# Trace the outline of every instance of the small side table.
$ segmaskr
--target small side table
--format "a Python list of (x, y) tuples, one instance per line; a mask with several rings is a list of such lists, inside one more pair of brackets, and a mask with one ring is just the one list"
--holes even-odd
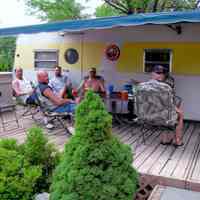
[(128, 112), (127, 108), (128, 100), (127, 101), (120, 99), (122, 98), (112, 97), (107, 97), (103, 99), (105, 100), (104, 101), (107, 108), (107, 111), (111, 113), (113, 117), (113, 121), (119, 123), (117, 124), (122, 124), (123, 122), (123, 120), (122, 122), (119, 116), (121, 114), (127, 114)]
[[(19, 123), (16, 112), (16, 106), (15, 104), (11, 104), (7, 105), (1, 104), (0, 107), (0, 117), (3, 129), (4, 132), (6, 129), (5, 125), (11, 122), (15, 121), (16, 122), (18, 129), (19, 127)], [(6, 112), (13, 112), (14, 116), (15, 119), (13, 120), (5, 120), (3, 116), (4, 115), (2, 114)]]

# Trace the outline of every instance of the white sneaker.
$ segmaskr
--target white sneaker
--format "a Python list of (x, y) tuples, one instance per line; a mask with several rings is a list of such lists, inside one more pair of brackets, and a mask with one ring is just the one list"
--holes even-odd
[(46, 126), (47, 129), (51, 129), (55, 127), (53, 126), (55, 125), (48, 123)]
[(73, 135), (75, 134), (75, 130), (74, 127), (70, 126), (72, 127), (68, 127), (69, 132)]
[(48, 125), (48, 118), (46, 117), (43, 118), (43, 123), (46, 125)]

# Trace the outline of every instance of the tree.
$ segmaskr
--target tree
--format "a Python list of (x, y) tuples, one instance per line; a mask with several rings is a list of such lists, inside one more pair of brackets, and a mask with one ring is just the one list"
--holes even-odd
[(112, 7), (105, 3), (102, 5), (97, 7), (95, 12), (95, 16), (97, 17), (101, 17), (103, 16), (105, 17), (110, 16), (114, 16), (122, 14), (120, 12), (120, 11)]
[(90, 91), (89, 91), (84, 99), (78, 107), (76, 111), (76, 115), (75, 134), (66, 145), (63, 159), (56, 169), (54, 174), (52, 187), (51, 188), (50, 200), (108, 200), (132, 200), (137, 188), (138, 179), (138, 175), (136, 171), (132, 166), (132, 155), (130, 147), (124, 144), (120, 143), (118, 139), (112, 135), (111, 131), (112, 129), (112, 124), (111, 117), (107, 112), (99, 96)]
[(81, 15), (81, 11), (83, 8), (80, 4), (75, 1), (77, 0), (53, 0), (55, 1), (49, 0), (24, 0), (27, 7), (27, 10), (30, 15), (34, 14), (35, 15), (40, 19), (42, 20), (53, 21), (58, 21), (68, 19), (78, 19), (82, 17)]
[(16, 38), (14, 37), (3, 37), (5, 38), (0, 38), (0, 71), (11, 71), (13, 67), (14, 59), (16, 44)]
[[(141, 13), (152, 12), (173, 11), (183, 10), (194, 9), (198, 8), (200, 3), (200, 0), (189, 0), (191, 1), (185, 0), (104, 0), (105, 3), (109, 6), (113, 8), (119, 12), (119, 14), (123, 14), (124, 15), (138, 13), (143, 12)], [(103, 14), (100, 16), (103, 16), (104, 12), (100, 12), (100, 10), (104, 10), (104, 6), (100, 7), (102, 8), (98, 8), (98, 12)], [(107, 13), (106, 13), (107, 15), (109, 14)]]

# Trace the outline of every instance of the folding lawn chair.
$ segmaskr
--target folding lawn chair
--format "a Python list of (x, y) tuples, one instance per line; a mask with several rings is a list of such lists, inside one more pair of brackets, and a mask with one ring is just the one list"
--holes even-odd
[[(150, 81), (148, 82), (142, 83), (138, 85), (135, 97), (135, 114), (137, 115), (136, 122), (141, 125), (141, 129), (143, 142), (145, 145), (145, 133), (146, 133), (148, 129), (152, 129), (152, 128), (163, 131), (175, 131), (177, 123), (178, 116), (176, 112), (176, 106), (174, 100), (174, 96), (171, 88), (167, 84), (156, 81)], [(138, 143), (137, 141), (136, 148), (137, 148)]]
[(17, 105), (19, 105), (23, 107), (23, 113), (20, 115), (24, 117), (25, 116), (31, 116), (33, 120), (34, 119), (35, 121), (35, 114), (37, 114), (39, 112), (37, 102), (29, 104), (30, 103), (25, 103), (21, 97), (20, 96), (16, 96), (18, 97), (15, 97)]

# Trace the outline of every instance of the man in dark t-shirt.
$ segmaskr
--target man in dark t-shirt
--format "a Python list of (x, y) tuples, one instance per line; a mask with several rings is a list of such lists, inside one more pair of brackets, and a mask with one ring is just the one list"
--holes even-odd
[(48, 73), (45, 71), (40, 71), (37, 73), (37, 77), (39, 85), (38, 84), (39, 92), (41, 93), (40, 97), (42, 101), (51, 111), (56, 112), (61, 112), (59, 113), (66, 112), (72, 113), (76, 110), (75, 109), (76, 102), (70, 99), (65, 99), (60, 97), (55, 94), (54, 93), (51, 87), (48, 85), (49, 81)]

